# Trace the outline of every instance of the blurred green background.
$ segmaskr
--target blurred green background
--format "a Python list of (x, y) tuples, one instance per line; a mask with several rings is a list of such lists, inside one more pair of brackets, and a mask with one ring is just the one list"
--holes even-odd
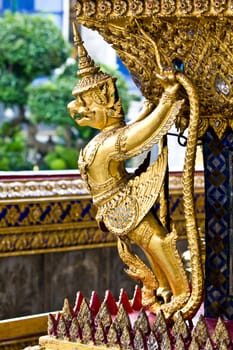
[[(31, 170), (54, 170), (77, 169), (77, 162), (79, 151), (97, 131), (87, 127), (79, 128), (70, 117), (66, 106), (73, 98), (71, 93), (73, 87), (77, 82), (77, 62), (72, 58), (73, 54), (72, 45), (65, 40), (58, 26), (47, 16), (14, 12), (7, 11), (0, 18), (0, 154), (0, 171)], [(117, 68), (99, 64), (103, 70), (117, 77), (117, 86), (126, 116), (132, 102), (139, 99), (138, 95), (131, 93), (125, 78)]]

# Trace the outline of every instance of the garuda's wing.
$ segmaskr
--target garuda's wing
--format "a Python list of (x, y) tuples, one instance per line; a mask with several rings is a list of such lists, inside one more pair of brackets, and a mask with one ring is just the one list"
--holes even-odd
[(163, 184), (167, 166), (167, 147), (164, 147), (163, 150), (156, 160), (151, 166), (147, 168), (147, 171), (142, 173), (140, 176), (136, 176), (135, 178), (130, 180), (127, 186), (131, 188), (130, 192), (131, 196), (135, 198), (137, 203), (138, 209), (138, 213), (135, 225), (136, 227), (148, 212), (157, 200), (158, 198)]
[(153, 164), (147, 168), (146, 172), (129, 180), (129, 182), (115, 195), (98, 209), (97, 221), (103, 221), (107, 228), (116, 235), (124, 235), (131, 231), (140, 223), (143, 218), (149, 211), (158, 198), (163, 183), (167, 165), (167, 147), (164, 147), (161, 153)]

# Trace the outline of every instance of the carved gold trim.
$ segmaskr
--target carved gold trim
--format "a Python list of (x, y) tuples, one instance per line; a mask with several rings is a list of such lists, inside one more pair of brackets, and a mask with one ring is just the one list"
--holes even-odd
[[(10, 246), (15, 248), (11, 250), (2, 250), (0, 253), (0, 257), (18, 256), (22, 255), (41, 254), (55, 252), (63, 252), (81, 250), (99, 248), (116, 246), (115, 238), (109, 241), (105, 241), (98, 243), (91, 243), (72, 245), (64, 245), (66, 244), (60, 246), (56, 245), (52, 246), (38, 248), (38, 247), (29, 246), (25, 247), (25, 241), (30, 241), (32, 235), (20, 235), (17, 237), (7, 236), (2, 237), (7, 246), (12, 245)], [(54, 234), (50, 235), (51, 240), (59, 240), (59, 236), (56, 231)], [(64, 232), (64, 236), (62, 238), (67, 235), (67, 232)], [(88, 231), (88, 235), (92, 234)], [(63, 243), (61, 239), (61, 244)]]
[(223, 139), (222, 138), (225, 132), (229, 129), (233, 130), (233, 120), (232, 118), (224, 117), (224, 115), (220, 115), (216, 115), (206, 116), (202, 116), (199, 123), (198, 132), (199, 137), (203, 137), (208, 129), (208, 128), (212, 128), (219, 139)]
[[(83, 181), (77, 176), (70, 177), (54, 178), (49, 179), (42, 176), (38, 179), (31, 176), (29, 178), (0, 180), (0, 257), (46, 253), (51, 252), (71, 251), (76, 250), (112, 246), (116, 245), (116, 239), (114, 235), (100, 231), (95, 220), (96, 209), (92, 204), (91, 198), (87, 190)], [(182, 173), (171, 173), (169, 177), (170, 199), (170, 205), (172, 208), (172, 217), (177, 229), (179, 235), (179, 239), (185, 239), (186, 235), (185, 230), (182, 197)], [(195, 173), (195, 184), (197, 219), (202, 232), (204, 232), (204, 186), (203, 173)]]
[[(41, 179), (34, 179), (33, 175), (29, 175), (27, 179), (26, 175), (21, 181), (20, 177), (16, 179), (7, 178), (5, 179), (2, 178), (0, 182), (0, 205), (6, 198), (7, 200), (14, 199), (31, 199), (48, 198), (52, 197), (67, 198), (81, 196), (86, 196), (89, 198), (91, 198), (84, 182), (78, 173), (74, 178), (62, 178), (58, 177), (57, 179), (51, 178), (50, 180), (49, 178), (45, 180), (41, 175)], [(169, 181), (171, 190), (176, 188), (180, 190), (182, 187), (182, 172), (171, 172), (169, 175)], [(204, 180), (203, 172), (195, 172), (195, 186), (202, 187), (204, 186)]]
[[(115, 50), (122, 61), (128, 69), (144, 97), (157, 103), (161, 95), (161, 90), (157, 80), (150, 77), (159, 72), (158, 52), (163, 67), (170, 66), (184, 73), (197, 89), (200, 106), (200, 112), (199, 137), (203, 136), (209, 126), (213, 128), (220, 139), (225, 131), (232, 126), (232, 104), (233, 100), (232, 87), (233, 76), (232, 63), (232, 51), (233, 1), (221, 0), (119, 0), (81, 0), (73, 2), (71, 8), (72, 18), (76, 19), (78, 23), (97, 31)], [(185, 106), (181, 120), (183, 124), (176, 123), (182, 132), (188, 126), (188, 105), (185, 94), (179, 91), (180, 97), (185, 98)], [(153, 42), (159, 50), (155, 56)]]
[[(0, 227), (0, 256), (22, 255), (63, 251), (68, 251), (92, 248), (115, 245), (115, 237), (109, 233), (104, 233), (99, 230), (95, 221), (88, 220), (83, 222), (55, 223), (57, 224), (52, 223), (44, 225), (40, 225), (40, 224), (16, 227), (17, 223), (11, 227)], [(20, 208), (20, 204), (16, 205)], [(52, 221), (53, 214), (50, 219)]]
[(38, 179), (31, 177), (21, 180), (20, 176), (15, 179), (8, 179), (0, 181), (0, 202), (1, 204), (5, 199), (8, 203), (14, 200), (18, 199), (22, 201), (30, 199), (31, 200), (35, 199), (39, 200), (39, 198), (43, 199), (53, 197), (66, 198), (89, 195), (88, 191), (85, 184), (81, 179), (79, 174), (72, 178), (42, 178)]
[(75, 16), (85, 16), (89, 18), (93, 17), (101, 19), (105, 17), (113, 18), (126, 17), (149, 17), (153, 16), (164, 17), (170, 17), (174, 16), (179, 17), (190, 17), (227, 16), (231, 17), (233, 14), (233, 1), (221, 0), (223, 1), (201, 0), (149, 0), (145, 1), (139, 0), (126, 0), (118, 1), (102, 0), (88, 1), (82, 0), (84, 1), (78, 1), (71, 7), (71, 11), (77, 15)]
[(33, 254), (84, 249), (116, 245), (116, 240), (112, 234), (104, 233), (100, 231), (95, 220), (95, 214), (96, 210), (92, 204), (91, 198), (78, 172), (74, 174), (65, 176), (43, 175), (39, 175), (33, 176), (30, 172), (28, 176), (18, 175), (11, 179), (2, 177), (0, 184), (0, 257), (9, 256)]
[[(26, 200), (30, 198), (30, 201), (34, 199), (39, 200), (40, 199), (44, 201), (46, 198), (50, 199), (51, 197), (68, 198), (80, 196), (84, 197), (91, 198), (84, 182), (78, 173), (74, 178), (61, 178), (53, 179), (55, 178), (47, 179), (33, 179), (32, 174), (28, 179), (26, 178), (20, 181), (20, 177), (12, 180), (8, 178), (5, 180), (0, 181), (0, 204), (7, 200), (7, 204), (10, 200), (14, 200), (18, 199), (22, 200)], [(182, 188), (182, 172), (171, 172), (169, 175), (169, 188), (171, 191), (178, 190), (180, 191)], [(204, 188), (204, 177), (203, 172), (196, 172), (194, 182), (195, 180), (195, 188)], [(206, 119), (210, 119), (207, 116)]]

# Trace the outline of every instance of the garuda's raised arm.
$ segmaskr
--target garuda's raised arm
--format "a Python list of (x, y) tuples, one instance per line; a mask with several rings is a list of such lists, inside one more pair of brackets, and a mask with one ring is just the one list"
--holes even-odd
[(166, 134), (173, 124), (182, 107), (183, 101), (181, 100), (176, 100), (176, 93), (180, 85), (176, 82), (174, 74), (171, 70), (165, 70), (162, 74), (157, 76), (164, 88), (164, 91), (158, 104), (154, 109), (153, 104), (146, 102), (145, 107), (141, 113), (135, 121), (120, 130), (117, 141), (118, 151), (116, 158), (121, 159), (127, 159), (148, 150), (156, 143), (158, 143), (162, 136)]

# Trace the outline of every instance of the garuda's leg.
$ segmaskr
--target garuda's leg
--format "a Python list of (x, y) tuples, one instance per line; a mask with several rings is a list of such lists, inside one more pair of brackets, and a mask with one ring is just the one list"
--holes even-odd
[[(179, 253), (176, 247), (176, 232), (167, 233), (165, 229), (158, 222), (150, 212), (135, 229), (128, 234), (128, 237), (144, 251), (149, 260), (152, 269), (158, 282), (157, 292), (160, 293), (162, 288), (162, 295), (166, 296), (165, 292), (171, 290), (173, 298), (168, 302), (167, 297), (164, 297), (164, 305), (161, 307), (165, 313), (170, 316), (181, 305), (187, 301), (190, 293), (188, 281)], [(158, 304), (157, 302), (151, 307), (151, 310), (156, 312), (158, 309)]]

